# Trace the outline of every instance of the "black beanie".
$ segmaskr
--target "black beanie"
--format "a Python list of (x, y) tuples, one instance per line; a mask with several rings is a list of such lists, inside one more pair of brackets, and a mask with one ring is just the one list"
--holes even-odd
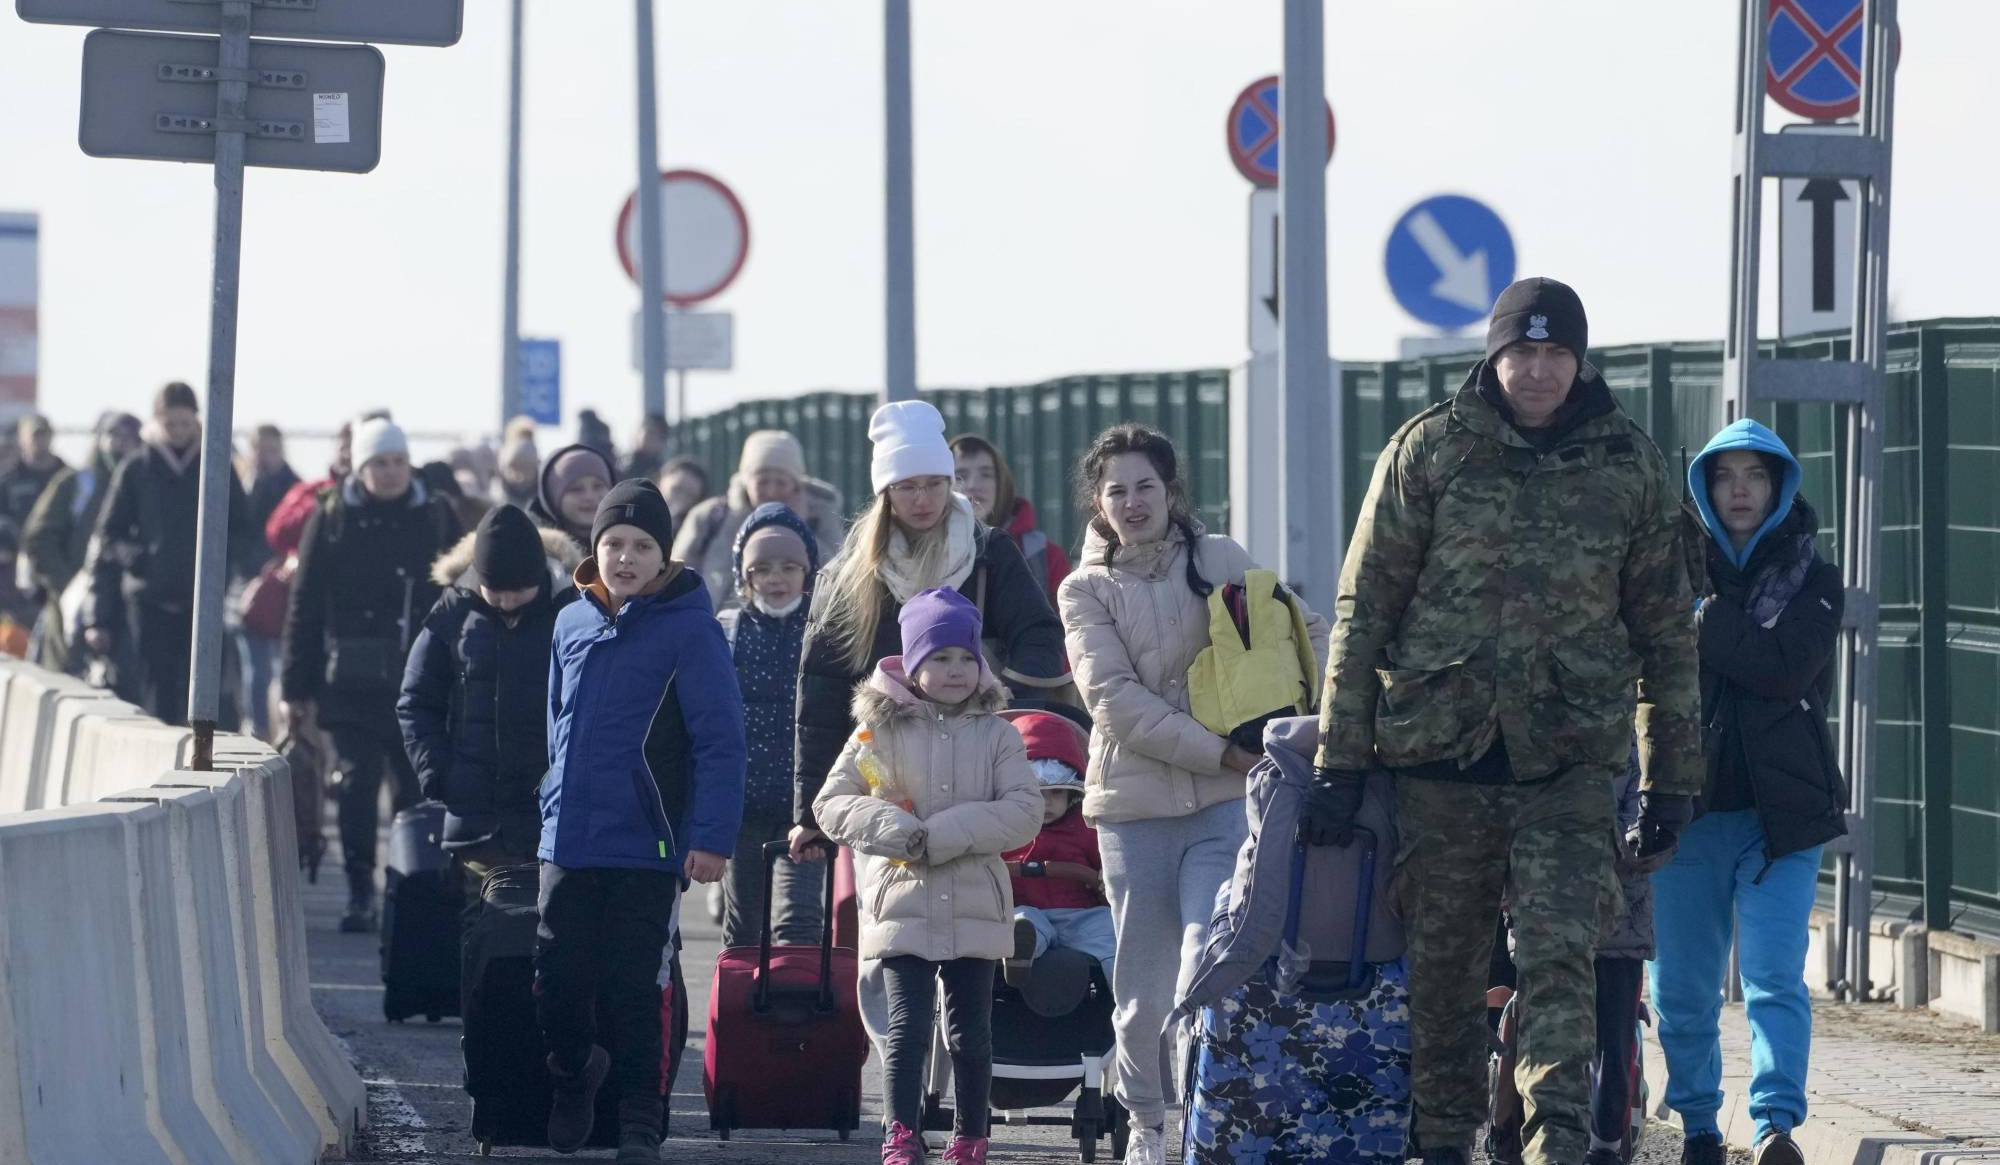
[(1493, 308), (1486, 346), (1486, 358), (1491, 361), (1507, 346), (1521, 341), (1552, 342), (1568, 347), (1581, 362), (1586, 356), (1588, 336), (1587, 316), (1578, 294), (1566, 284), (1544, 277), (1532, 277), (1515, 282), (1502, 292)]
[(523, 511), (513, 505), (503, 505), (488, 512), (479, 523), (475, 534), (473, 564), (481, 584), (495, 590), (519, 590), (538, 585), (548, 574), (547, 557), (539, 530)]
[(651, 536), (661, 547), (664, 555), (673, 542), (673, 519), (667, 503), (654, 482), (643, 478), (633, 478), (618, 483), (602, 499), (593, 522), (591, 532), (591, 553), (595, 554), (595, 548), (607, 529), (620, 525), (631, 525)]

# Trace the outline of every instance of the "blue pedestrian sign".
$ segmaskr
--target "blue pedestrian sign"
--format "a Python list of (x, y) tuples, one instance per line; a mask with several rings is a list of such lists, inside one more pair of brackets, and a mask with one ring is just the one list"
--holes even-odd
[(558, 425), (561, 421), (561, 357), (559, 340), (522, 338), (519, 342), (521, 412), (540, 425)]
[(1500, 291), (1513, 281), (1516, 261), (1513, 242), (1505, 225), (1494, 211), (1474, 199), (1456, 195), (1438, 195), (1418, 203), (1403, 214), (1390, 233), (1385, 252), (1386, 277), (1397, 302), (1420, 322), (1451, 330), (1469, 325), (1487, 317)]

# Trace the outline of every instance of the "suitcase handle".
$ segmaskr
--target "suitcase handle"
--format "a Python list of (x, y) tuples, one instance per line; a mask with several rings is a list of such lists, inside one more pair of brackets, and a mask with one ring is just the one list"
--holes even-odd
[[(760, 932), (757, 987), (753, 1000), (753, 1008), (760, 1013), (769, 1009), (770, 967), (775, 862), (789, 853), (789, 841), (777, 840), (764, 843), (762, 847), (764, 898)], [(834, 890), (832, 872), (830, 868), (825, 878), (817, 1008), (820, 1012), (833, 1012), (835, 1005), (831, 986), (834, 913)], [(831, 845), (822, 841), (814, 844), (828, 851), (829, 859), (834, 851)]]
[[(1356, 901), (1347, 989), (1360, 988), (1367, 978), (1366, 941), (1371, 922), (1377, 852), (1377, 837), (1373, 831), (1357, 826), (1352, 828), (1352, 844), (1359, 843), (1362, 847), (1361, 868)], [(1308, 845), (1302, 840), (1294, 843), (1293, 858), (1289, 875), (1288, 895), (1283, 936), (1287, 945), (1296, 946), (1300, 924), (1305, 867)]]

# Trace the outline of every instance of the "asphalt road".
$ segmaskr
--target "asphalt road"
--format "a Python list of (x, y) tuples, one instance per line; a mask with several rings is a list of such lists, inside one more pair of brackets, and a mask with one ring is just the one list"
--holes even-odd
[[(459, 1022), (389, 1024), (382, 1019), (377, 936), (337, 933), (344, 892), (338, 870), (328, 867), (317, 884), (304, 886), (314, 1004), (332, 1032), (343, 1042), (368, 1085), (369, 1126), (358, 1139), (351, 1159), (471, 1165), (481, 1161), (469, 1131), (470, 1103), (462, 1088)], [(700, 1081), (710, 970), (719, 947), (717, 930), (700, 910), (698, 891), (683, 922), (692, 1021), (689, 1043), (673, 1093), (669, 1135), (662, 1153), (664, 1161), (727, 1163), (731, 1165), (847, 1165), (880, 1160), (873, 1132), (879, 1119), (880, 1068), (872, 1058), (866, 1072), (863, 1129), (844, 1144), (828, 1133), (798, 1135), (739, 1131), (726, 1143), (710, 1132)], [(994, 1163), (1077, 1161), (1076, 1146), (1062, 1126), (994, 1124), (990, 1157)], [(1673, 1126), (1654, 1123), (1638, 1158), (1642, 1165), (1674, 1165), (1680, 1157), (1680, 1136)], [(495, 1148), (494, 1158), (533, 1162), (607, 1160), (612, 1154), (606, 1149), (562, 1157), (545, 1149)], [(1109, 1159), (1110, 1141), (1103, 1140), (1100, 1160)], [(1062, 1115), (1054, 1109), (1036, 1111), (1043, 1116)]]

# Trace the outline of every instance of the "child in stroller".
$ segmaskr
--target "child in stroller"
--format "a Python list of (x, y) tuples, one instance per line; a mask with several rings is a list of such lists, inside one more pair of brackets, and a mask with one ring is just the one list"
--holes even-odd
[[(1114, 1046), (1110, 976), (1116, 949), (1109, 908), (1102, 894), (1101, 867), (1094, 831), (1083, 819), (1080, 808), (1088, 744), (1087, 717), (1078, 710), (1015, 710), (1002, 713), (1022, 735), (1045, 800), (1044, 826), (1034, 843), (1005, 854), (1015, 902), (1015, 957), (1008, 960), (994, 1001), (992, 1106), (1011, 1123), (1067, 1123), (1078, 1142), (1081, 1160), (1094, 1161), (1100, 1137), (1111, 1135), (1113, 1156), (1124, 1155), (1128, 1117), (1109, 1094), (1103, 1076)], [(942, 1054), (941, 1033), (934, 1040), (926, 1102), (926, 1129), (948, 1127), (949, 1115), (939, 1105), (948, 1088), (948, 1057)], [(1069, 1117), (1030, 1117), (1026, 1110), (1063, 1105), (1074, 1095), (1077, 1099)]]

